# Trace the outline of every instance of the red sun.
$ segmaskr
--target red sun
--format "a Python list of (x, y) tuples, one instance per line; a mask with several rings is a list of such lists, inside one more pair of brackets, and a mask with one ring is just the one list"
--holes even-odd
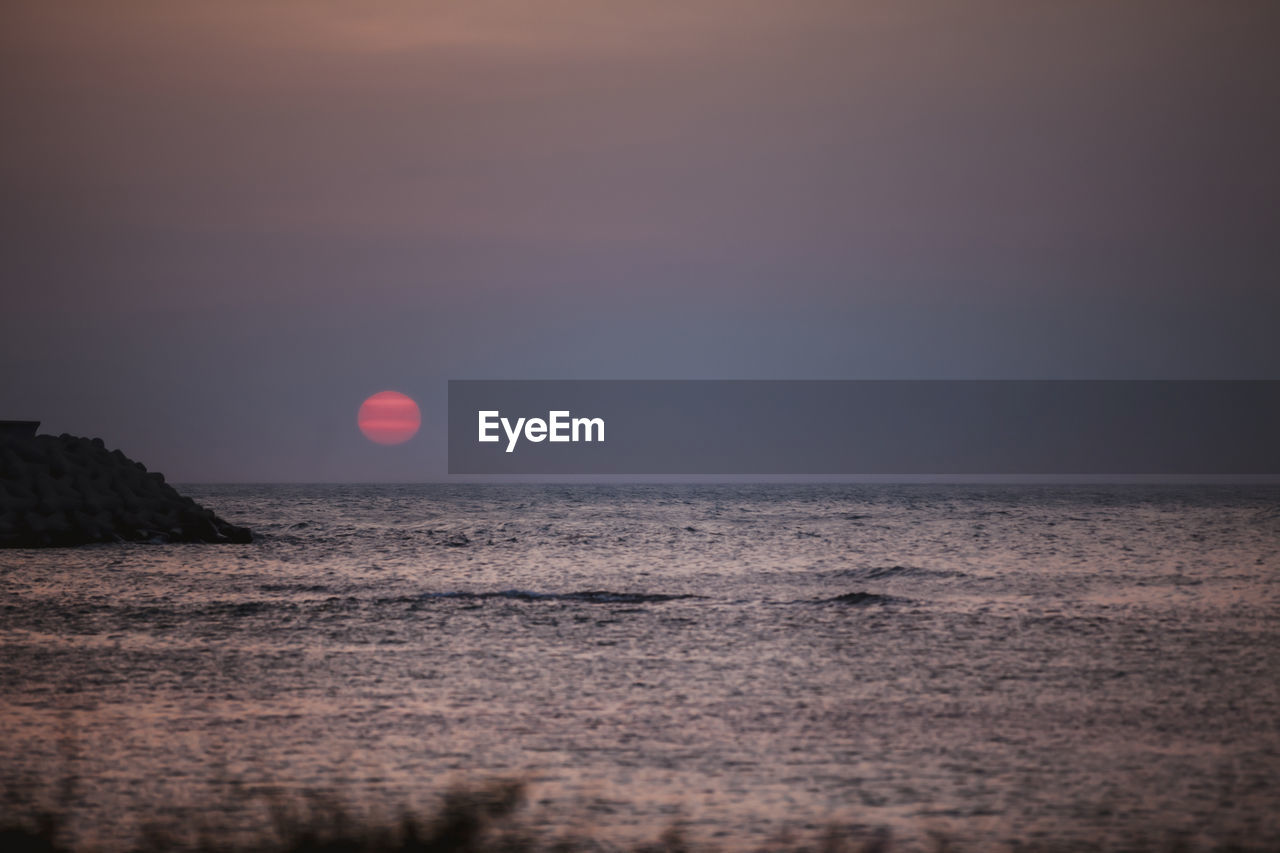
[(392, 445), (404, 443), (414, 436), (420, 427), (421, 419), (419, 407), (410, 397), (395, 391), (381, 391), (367, 398), (358, 409), (357, 422), (360, 430), (368, 439), (379, 444)]

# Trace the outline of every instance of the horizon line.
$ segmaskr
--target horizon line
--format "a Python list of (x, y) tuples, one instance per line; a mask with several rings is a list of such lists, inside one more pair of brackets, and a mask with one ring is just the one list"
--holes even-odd
[(207, 480), (191, 479), (169, 480), (178, 485), (553, 485), (741, 485), (758, 484), (793, 485), (1108, 485), (1280, 485), (1280, 473), (1262, 474), (966, 474), (944, 475), (735, 475), (731, 474), (681, 475), (508, 475), (465, 475), (393, 480)]

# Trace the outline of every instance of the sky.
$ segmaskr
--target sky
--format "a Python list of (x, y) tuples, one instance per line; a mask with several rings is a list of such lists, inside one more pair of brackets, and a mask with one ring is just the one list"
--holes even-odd
[[(680, 0), (492, 0), (395, 2), (7, 0), (0, 8), (0, 277), (0, 418), (40, 419), (46, 432), (97, 436), (178, 482), (430, 480), (446, 473), (446, 384), (449, 379), (954, 379), (1280, 379), (1280, 65), (1274, 46), (1280, 7), (1264, 2), (949, 0)], [(366, 396), (391, 388), (420, 402), (423, 428), (407, 445), (380, 447), (359, 434), (355, 413)]]

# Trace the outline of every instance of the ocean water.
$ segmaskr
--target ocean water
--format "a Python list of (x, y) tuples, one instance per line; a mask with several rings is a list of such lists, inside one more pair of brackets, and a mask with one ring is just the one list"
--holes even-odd
[(836, 827), (862, 832), (885, 826), (907, 850), (941, 835), (970, 850), (1011, 842), (1124, 845), (1180, 839), (1280, 847), (1280, 488), (1261, 486), (516, 485), (316, 486), (189, 486), (182, 491), (258, 534), (252, 546), (128, 545), (0, 553), (0, 776), (23, 795), (60, 798), (81, 841), (106, 848), (125, 846), (151, 821), (250, 829), (264, 821), (264, 801), (310, 791), (368, 808), (430, 807), (447, 787), (509, 777), (528, 783), (527, 822), (535, 833), (582, 832), (605, 848), (655, 840), (669, 826), (724, 849), (752, 849)]

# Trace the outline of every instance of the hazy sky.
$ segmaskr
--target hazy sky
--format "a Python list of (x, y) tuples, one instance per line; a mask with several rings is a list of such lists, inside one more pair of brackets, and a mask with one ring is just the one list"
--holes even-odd
[[(0, 216), (0, 417), (43, 419), (46, 431), (96, 435), (176, 480), (422, 480), (445, 471), (445, 381), (450, 378), (1280, 378), (1280, 66), (1275, 49), (1280, 7), (1271, 2), (690, 0), (520, 0), (386, 3), (8, 0), (0, 8)], [(355, 411), (366, 395), (391, 387), (423, 403), (423, 432), (398, 449), (371, 445), (355, 428)]]

